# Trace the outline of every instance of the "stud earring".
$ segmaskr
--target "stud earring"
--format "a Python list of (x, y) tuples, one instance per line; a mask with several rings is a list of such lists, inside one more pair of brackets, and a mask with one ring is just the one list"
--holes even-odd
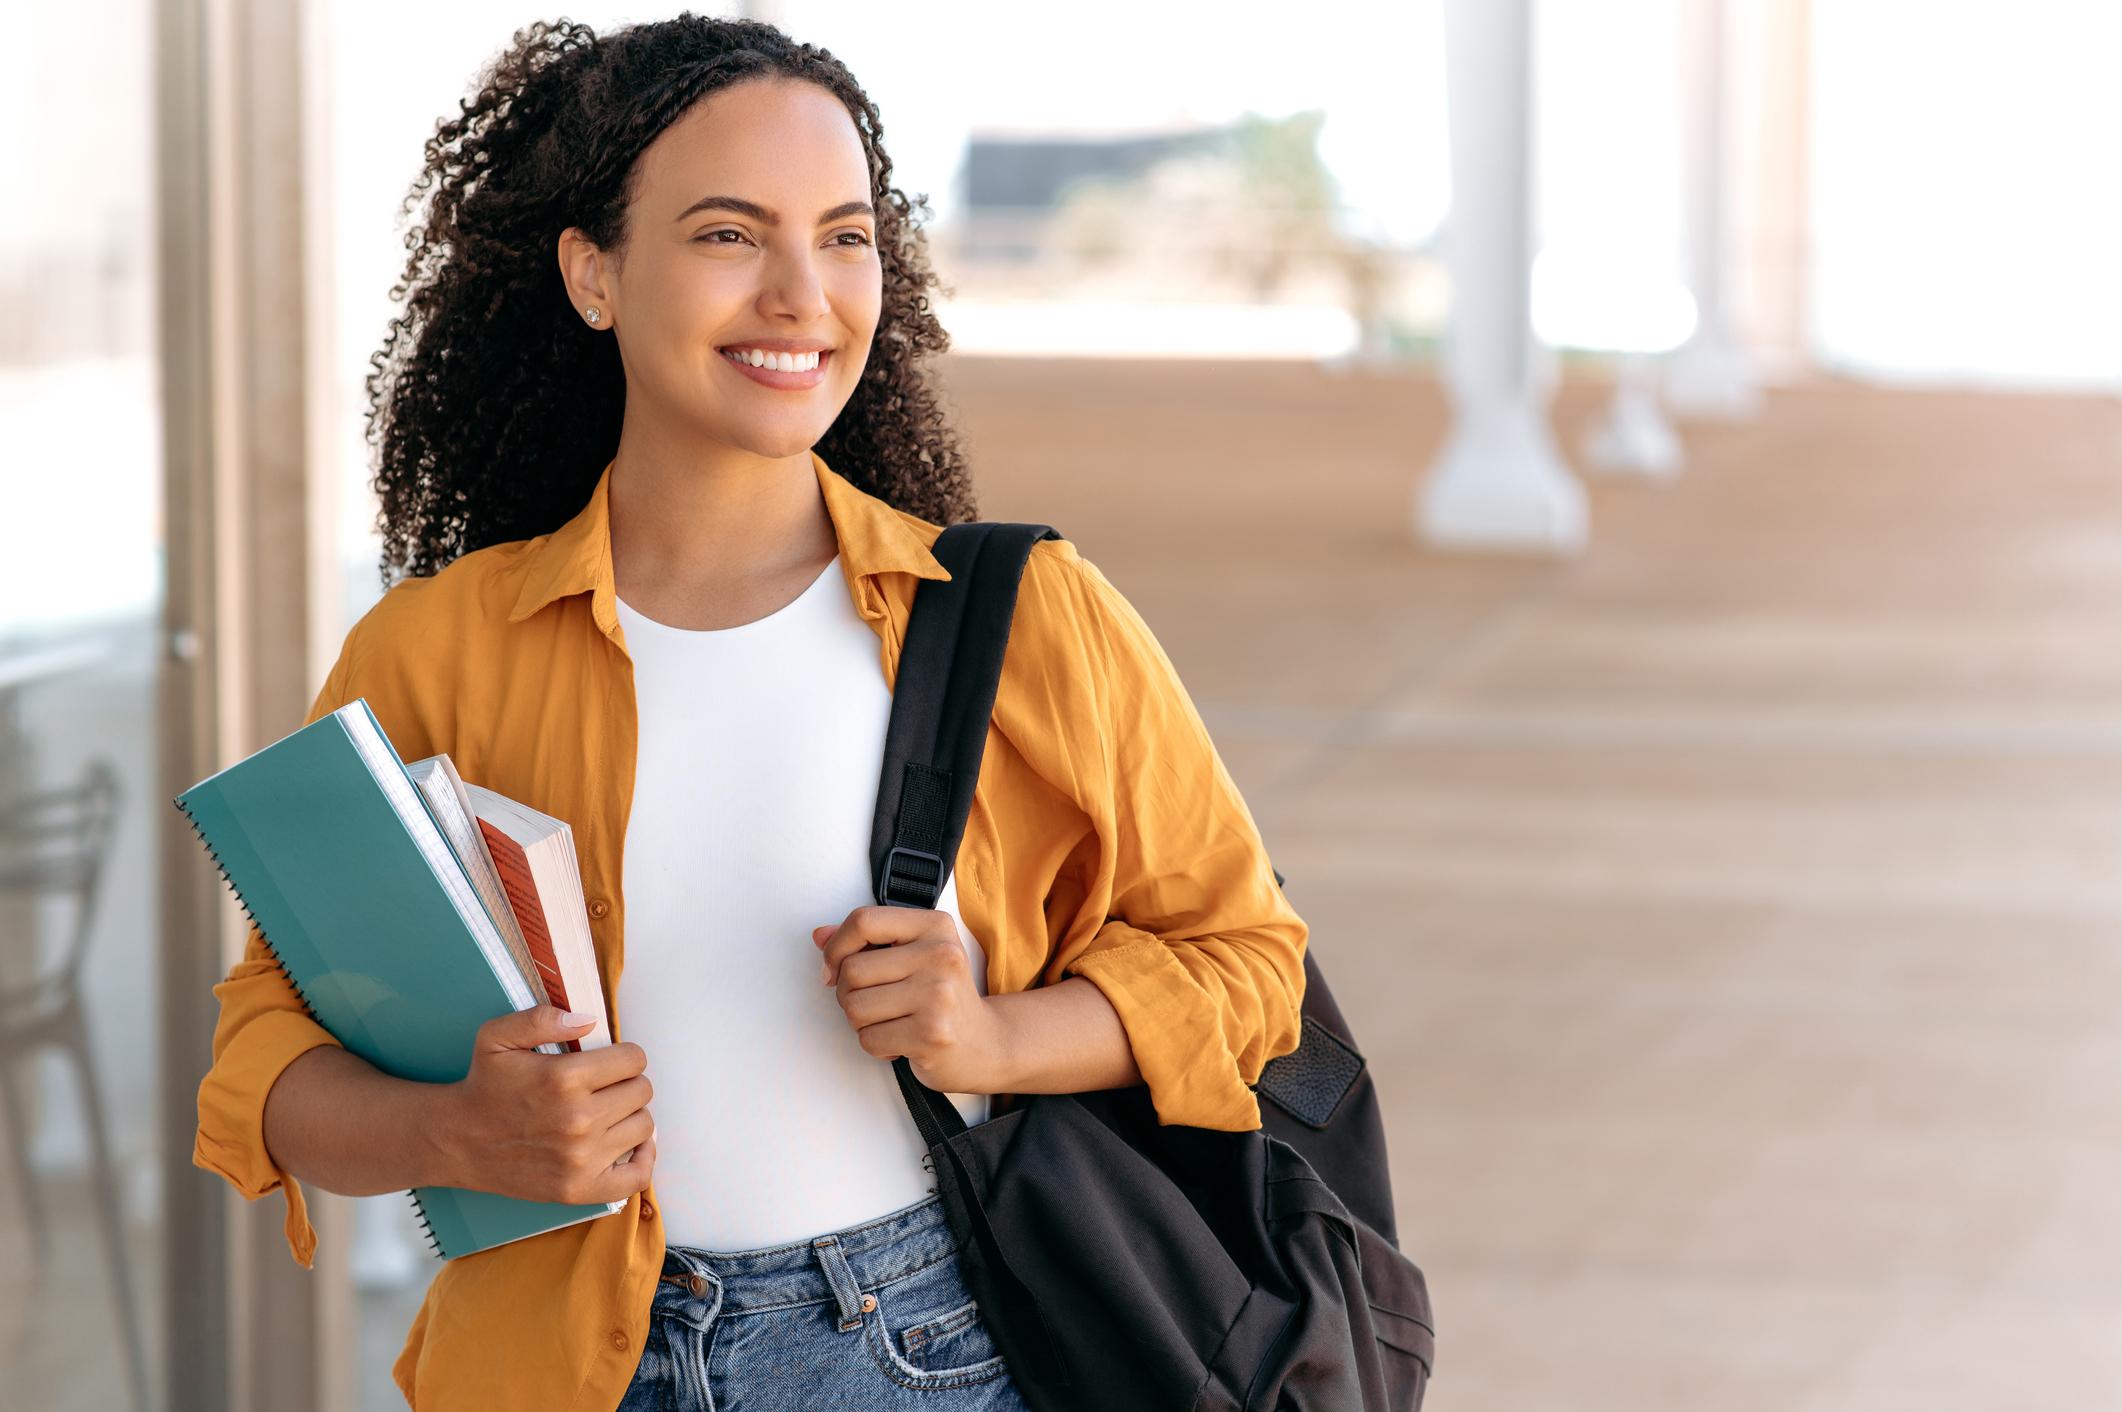
[(586, 307), (584, 312), (586, 320), (593, 326), (599, 323), (602, 316), (600, 310), (594, 306)]

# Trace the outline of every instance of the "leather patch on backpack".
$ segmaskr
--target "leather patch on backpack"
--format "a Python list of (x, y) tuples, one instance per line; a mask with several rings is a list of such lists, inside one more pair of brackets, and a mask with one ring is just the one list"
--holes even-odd
[(1303, 1016), (1299, 1048), (1266, 1063), (1255, 1088), (1292, 1116), (1314, 1129), (1324, 1129), (1365, 1070), (1366, 1060), (1357, 1050), (1310, 1015)]

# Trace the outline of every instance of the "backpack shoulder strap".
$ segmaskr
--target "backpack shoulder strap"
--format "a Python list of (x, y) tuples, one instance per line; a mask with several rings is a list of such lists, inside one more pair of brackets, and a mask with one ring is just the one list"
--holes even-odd
[[(932, 909), (952, 869), (972, 800), (1023, 570), (1037, 541), (1062, 537), (1048, 526), (994, 522), (975, 522), (945, 527), (932, 548), (951, 579), (922, 581), (917, 589), (895, 678), (871, 847), (872, 880), (879, 904)], [(931, 1157), (948, 1166), (954, 1232), (962, 1220), (999, 1295), (998, 1317), (1022, 1339), (1021, 1382), (1046, 1388), (1067, 1388), (1072, 1382), (1037, 1296), (1011, 1266), (992, 1227), (970, 1170), (953, 1140), (969, 1130), (951, 1101), (919, 1081), (903, 1054), (891, 1060), (898, 1086)], [(937, 1170), (940, 1191), (947, 1173)]]
[[(1000, 522), (971, 522), (945, 527), (931, 549), (952, 578), (922, 581), (916, 591), (895, 678), (871, 842), (871, 871), (875, 896), (881, 905), (933, 909), (953, 866), (974, 793), (1023, 570), (1037, 541), (1062, 537), (1049, 526)], [(892, 1061), (901, 1092), (925, 1142), (931, 1147), (967, 1128), (954, 1105), (918, 1080), (904, 1055)]]
[(896, 674), (871, 842), (871, 874), (879, 904), (933, 908), (950, 873), (970, 809), (1023, 571), (1036, 542), (1062, 537), (1049, 526), (1000, 522), (972, 522), (945, 527), (932, 549), (952, 578), (922, 581), (917, 589)]

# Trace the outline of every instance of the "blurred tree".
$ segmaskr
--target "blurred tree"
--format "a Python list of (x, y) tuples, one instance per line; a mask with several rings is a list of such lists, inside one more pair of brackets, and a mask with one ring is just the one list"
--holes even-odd
[(1309, 109), (1280, 118), (1247, 111), (1230, 126), (1212, 148), (1163, 157), (1138, 171), (1078, 179), (1062, 191), (1047, 226), (1044, 247), (1055, 267), (1087, 275), (1136, 276), (1161, 292), (1270, 303), (1305, 273), (1328, 272), (1340, 282), (1346, 306), (1363, 326), (1365, 352), (1382, 353), (1387, 310), (1400, 253), (1351, 229), (1338, 184), (1318, 151), (1325, 110)]
[(1326, 118), (1323, 110), (1311, 109), (1278, 119), (1249, 112), (1240, 117), (1233, 131), (1239, 191), (1263, 238), (1244, 251), (1254, 300), (1263, 303), (1280, 291), (1295, 266), (1310, 259), (1335, 257), (1341, 241), (1335, 218), (1339, 189), (1318, 152), (1318, 136)]

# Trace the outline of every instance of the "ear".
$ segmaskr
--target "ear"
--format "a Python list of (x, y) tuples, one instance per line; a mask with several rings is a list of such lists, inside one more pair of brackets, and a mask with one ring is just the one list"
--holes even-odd
[[(616, 326), (619, 312), (614, 296), (616, 292), (609, 278), (610, 259), (578, 228), (570, 226), (558, 239), (556, 253), (561, 275), (576, 316), (595, 329), (608, 329)], [(591, 308), (598, 310), (598, 317), (593, 324), (584, 312)]]

